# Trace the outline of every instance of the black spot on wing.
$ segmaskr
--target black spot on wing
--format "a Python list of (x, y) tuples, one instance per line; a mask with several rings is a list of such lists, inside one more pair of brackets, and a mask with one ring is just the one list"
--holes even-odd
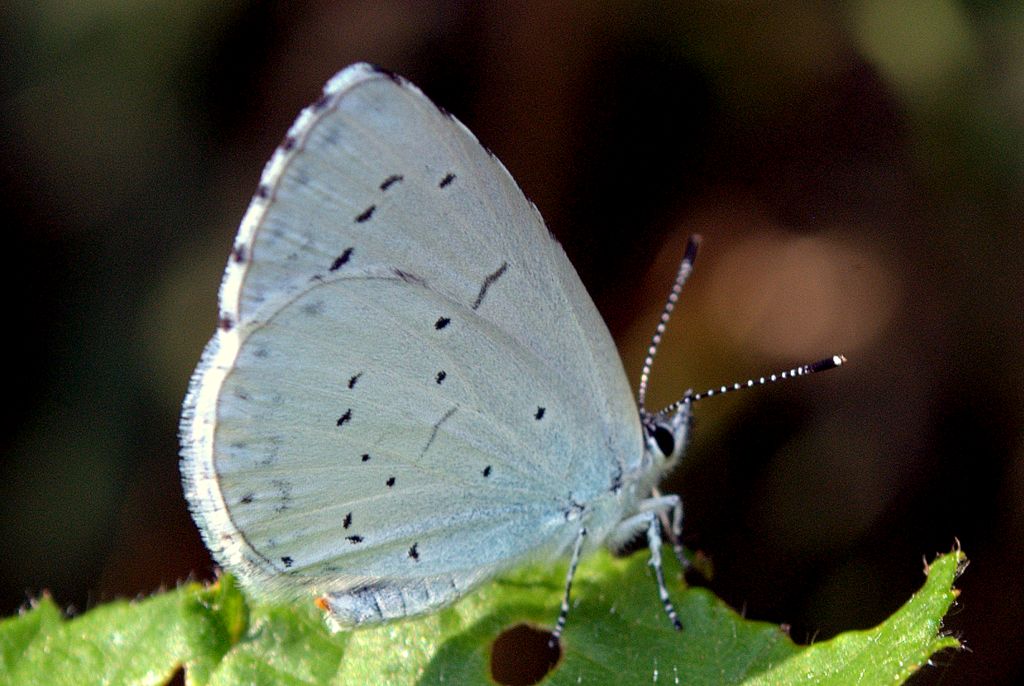
[(435, 323), (435, 329), (439, 330), (443, 329), (449, 325), (450, 319), (446, 317), (440, 317)]
[(547, 408), (538, 406), (534, 416), (536, 420), (541, 420), (544, 416)]
[(492, 469), (491, 465), (488, 465), (483, 469), (482, 474), (486, 479), (487, 476), (488, 478), (491, 473)]
[(396, 477), (392, 476), (387, 479), (386, 484), (389, 488), (393, 487), (396, 481)]
[(360, 543), (364, 540), (362, 536), (357, 535), (347, 536), (345, 539), (354, 544)]
[(376, 209), (376, 205), (371, 205), (361, 213), (355, 217), (355, 223), (363, 223), (367, 221), (371, 218), (374, 213)]
[(336, 424), (339, 427), (343, 426), (345, 423), (349, 422), (352, 418), (352, 411), (350, 407), (337, 421)]
[(419, 560), (418, 543), (414, 543), (411, 547), (408, 552), (408, 556), (417, 562)]
[(287, 568), (291, 567), (293, 563), (293, 559), (289, 556), (284, 556), (280, 558), (285, 567)]
[(337, 270), (349, 262), (354, 251), (354, 247), (348, 247), (337, 257), (334, 260), (328, 270), (332, 272)]
[(473, 310), (478, 309), (481, 304), (491, 285), (497, 281), (508, 269), (508, 262), (506, 261), (496, 270), (487, 276), (482, 284), (477, 296), (471, 306)]
[(268, 199), (270, 195), (270, 191), (269, 187), (263, 184), (260, 184), (257, 189), (254, 196), (262, 200)]
[(280, 146), (281, 149), (286, 152), (289, 152), (295, 148), (297, 142), (294, 136), (288, 135), (283, 140)]
[(362, 372), (360, 372), (350, 378), (347, 384), (349, 389), (353, 389), (358, 381), (362, 375)]
[(368, 462), (371, 458), (371, 456), (367, 453), (365, 453), (361, 455), (361, 461), (364, 462)]
[(343, 528), (348, 529), (352, 522), (352, 512), (348, 512), (343, 521)]
[(245, 244), (237, 244), (233, 249), (232, 254), (232, 258), (235, 263), (244, 263), (246, 260), (247, 253)]
[(234, 327), (234, 322), (233, 318), (229, 315), (223, 315), (220, 319), (218, 325), (221, 330), (227, 332), (231, 331)]
[(451, 173), (447, 173), (443, 178), (438, 185), (439, 188), (445, 188), (452, 184), (452, 183), (456, 178), (455, 174)]
[(441, 370), (442, 371), (437, 372), (435, 379), (437, 384), (440, 385), (445, 379), (447, 375), (445, 371)]
[(242, 504), (249, 504), (253, 502), (254, 497), (254, 493), (248, 493), (242, 497), (239, 502)]
[(399, 174), (395, 174), (390, 176), (381, 183), (379, 187), (381, 191), (387, 191), (390, 187), (399, 182), (403, 181), (404, 177)]

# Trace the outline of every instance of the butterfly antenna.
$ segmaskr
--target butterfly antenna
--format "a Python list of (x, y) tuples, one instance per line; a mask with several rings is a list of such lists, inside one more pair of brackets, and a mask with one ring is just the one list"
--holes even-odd
[(648, 383), (655, 356), (670, 317), (684, 285), (692, 270), (696, 255), (701, 239), (700, 235), (692, 235), (688, 239), (683, 258), (678, 270), (676, 278), (661, 314), (659, 322), (650, 344), (642, 369), (637, 393), (638, 405), (641, 415), (645, 414), (645, 402)]
[(846, 358), (842, 355), (834, 355), (815, 362), (770, 375), (718, 387), (694, 394), (688, 392), (684, 397), (660, 411), (658, 415), (668, 415), (676, 413), (683, 404), (700, 400), (746, 388), (750, 388), (832, 369), (840, 366), (846, 362)]

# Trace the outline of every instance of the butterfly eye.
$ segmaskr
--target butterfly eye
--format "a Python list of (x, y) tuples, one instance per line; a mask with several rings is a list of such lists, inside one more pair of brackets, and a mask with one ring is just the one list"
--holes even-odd
[(675, 437), (672, 431), (668, 428), (662, 425), (654, 425), (649, 431), (649, 435), (653, 439), (662, 455), (666, 458), (674, 454), (675, 449)]

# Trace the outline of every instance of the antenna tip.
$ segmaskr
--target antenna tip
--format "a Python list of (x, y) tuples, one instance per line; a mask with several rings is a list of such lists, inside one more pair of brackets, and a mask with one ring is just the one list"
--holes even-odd
[(825, 358), (809, 365), (809, 371), (814, 372), (824, 371), (838, 367), (845, 363), (847, 360), (844, 355), (839, 354), (829, 358)]
[(688, 239), (684, 254), (684, 263), (688, 263), (692, 264), (694, 262), (698, 248), (702, 240), (702, 236), (699, 234), (691, 234)]

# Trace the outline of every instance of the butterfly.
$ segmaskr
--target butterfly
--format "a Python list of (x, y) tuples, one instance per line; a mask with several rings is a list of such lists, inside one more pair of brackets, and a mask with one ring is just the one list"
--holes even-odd
[[(563, 599), (552, 637), (556, 641), (566, 623), (572, 579), (582, 555), (602, 545), (616, 549), (645, 534), (662, 604), (673, 626), (681, 626), (663, 579), (660, 552), (665, 527), (681, 560), (682, 503), (677, 495), (658, 493), (656, 484), (680, 459), (687, 442), (694, 393), (656, 413), (643, 407), (657, 344), (696, 255), (698, 241), (691, 238), (646, 360), (636, 399), (608, 330), (561, 247), (503, 165), (461, 123), (400, 76), (367, 64), (354, 64), (331, 78), (318, 102), (303, 110), (267, 165), (235, 240), (221, 286), (219, 324), (193, 375), (181, 417), (182, 475), (192, 514), (214, 558), (256, 595), (315, 599), (334, 629), (373, 624), (437, 611), (503, 571), (527, 562), (570, 558)], [(783, 373), (796, 375), (839, 365), (839, 356)]]

